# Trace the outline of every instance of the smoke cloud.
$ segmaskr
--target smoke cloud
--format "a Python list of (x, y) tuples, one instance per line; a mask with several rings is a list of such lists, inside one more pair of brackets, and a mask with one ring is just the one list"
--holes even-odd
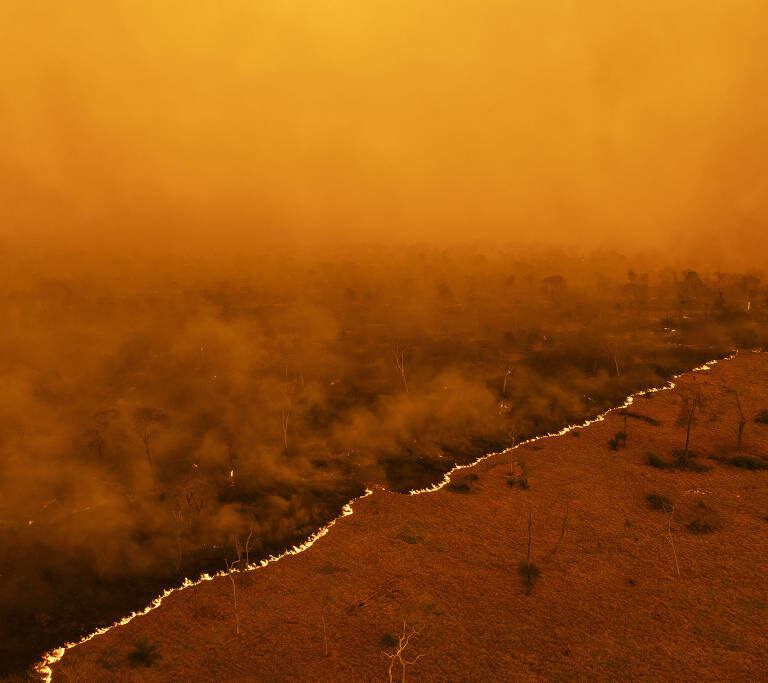
[(748, 260), (767, 247), (765, 154), (768, 89), (761, 67), (768, 61), (768, 9), (760, 0), (615, 2), (489, 0), (324, 2), (231, 1), (193, 4), (177, 0), (55, 3), (48, 0), (7, 0), (0, 9), (2, 72), (0, 76), (0, 122), (7, 133), (0, 141), (0, 200), (5, 240), (45, 247), (178, 253), (242, 252), (274, 243), (465, 240), (529, 241), (660, 248), (721, 261), (724, 246), (734, 260)]

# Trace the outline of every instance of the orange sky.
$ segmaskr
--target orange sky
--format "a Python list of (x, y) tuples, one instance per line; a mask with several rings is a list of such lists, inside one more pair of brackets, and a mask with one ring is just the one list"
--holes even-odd
[(716, 238), (716, 250), (752, 254), (767, 248), (768, 4), (761, 0), (357, 0), (225, 0), (218, 2), (179, 0), (5, 0), (0, 5), (0, 235), (11, 243), (25, 236), (43, 243), (61, 240), (112, 245), (135, 242), (160, 246), (232, 244), (245, 246), (273, 240), (380, 240), (489, 239), (663, 245), (671, 238), (690, 249)]

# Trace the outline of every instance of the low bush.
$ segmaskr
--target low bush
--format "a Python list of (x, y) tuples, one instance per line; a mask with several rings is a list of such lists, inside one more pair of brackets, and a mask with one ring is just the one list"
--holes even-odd
[(673, 508), (671, 500), (665, 496), (656, 493), (646, 494), (646, 501), (649, 508), (653, 510), (660, 510), (666, 512), (671, 512)]
[(768, 409), (763, 409), (758, 412), (754, 419), (754, 422), (762, 424), (768, 424)]
[(532, 562), (522, 561), (519, 565), (518, 570), (520, 575), (523, 579), (528, 592), (530, 592), (535, 582), (541, 574), (540, 568)]
[(768, 462), (752, 456), (742, 455), (729, 458), (727, 462), (733, 466), (750, 470), (763, 470), (768, 469)]
[(612, 450), (617, 451), (621, 448), (626, 447), (627, 435), (625, 432), (618, 432), (608, 441), (608, 445)]
[(148, 639), (145, 637), (134, 642), (134, 650), (129, 653), (128, 658), (131, 664), (135, 666), (142, 665), (148, 667), (155, 663), (161, 657), (157, 650), (157, 646), (150, 643)]
[(697, 457), (690, 451), (687, 457), (684, 457), (681, 451), (674, 451), (675, 459), (670, 462), (664, 460), (650, 452), (646, 453), (647, 460), (647, 464), (658, 469), (676, 471), (704, 472), (709, 470), (710, 468), (704, 465), (697, 463), (693, 458)]

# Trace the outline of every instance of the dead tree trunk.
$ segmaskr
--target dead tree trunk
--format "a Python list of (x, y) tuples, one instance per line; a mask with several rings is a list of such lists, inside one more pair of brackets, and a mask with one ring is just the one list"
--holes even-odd
[(746, 420), (742, 408), (739, 395), (737, 390), (734, 390), (734, 394), (735, 396), (740, 418), (739, 419), (738, 434), (737, 447), (740, 451), (742, 445), (742, 441), (744, 426), (745, 428)]
[(683, 459), (687, 459), (689, 450), (690, 436), (691, 429), (693, 421), (697, 403), (697, 399), (694, 395), (694, 397), (691, 401), (691, 405), (688, 417), (686, 433), (686, 438), (684, 450), (683, 455)]

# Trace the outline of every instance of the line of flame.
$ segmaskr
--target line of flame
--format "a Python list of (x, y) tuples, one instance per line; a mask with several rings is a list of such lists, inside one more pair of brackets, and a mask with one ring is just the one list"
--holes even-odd
[(677, 379), (686, 374), (708, 370), (717, 363), (733, 359), (739, 352), (735, 351), (726, 357), (709, 361), (698, 367), (676, 374), (662, 387), (653, 387), (637, 391), (627, 396), (622, 404), (612, 407), (600, 414), (581, 423), (566, 426), (555, 432), (551, 432), (535, 436), (500, 451), (486, 454), (467, 464), (455, 464), (453, 468), (446, 473), (441, 481), (424, 488), (410, 490), (408, 495), (418, 495), (437, 491), (450, 483), (452, 475), (457, 471), (470, 468), (487, 459), (510, 452), (516, 449), (539, 440), (566, 434), (574, 430), (583, 428), (595, 423), (604, 421), (606, 417), (613, 412), (624, 409), (631, 405), (636, 397), (647, 394), (670, 390), (675, 388)]
[[(134, 611), (112, 624), (99, 628), (75, 642), (70, 642), (45, 653), (40, 661), (34, 668), (45, 683), (51, 683), (53, 674), (52, 666), (61, 660), (67, 651), (113, 629), (127, 624), (137, 617), (144, 615), (158, 608), (168, 596), (183, 589), (235, 573), (259, 569), (290, 555), (296, 555), (306, 550), (329, 532), (339, 519), (353, 514), (352, 504), (374, 493), (372, 489), (366, 489), (364, 494), (350, 501), (342, 507), (342, 513), (308, 537), (304, 542), (289, 549), (278, 555), (272, 555), (265, 559), (242, 568), (236, 568), (229, 571), (220, 571), (213, 574), (203, 573), (196, 581), (185, 578), (182, 584), (174, 588), (166, 589), (142, 610)], [(653, 387), (635, 392), (627, 397), (622, 404), (611, 408), (595, 417), (578, 424), (566, 426), (556, 432), (551, 432), (530, 438), (502, 451), (486, 454), (465, 465), (455, 464), (453, 468), (446, 473), (441, 481), (428, 487), (409, 491), (407, 495), (418, 495), (439, 490), (450, 483), (450, 476), (457, 471), (470, 468), (489, 458), (506, 453), (541, 439), (564, 435), (570, 432), (604, 420), (611, 413), (625, 408), (632, 404), (635, 398), (641, 395), (669, 390), (676, 387), (675, 381), (684, 374), (708, 370), (717, 363), (734, 358), (739, 352), (735, 352), (725, 358), (712, 360), (691, 370), (677, 374), (662, 387)]]
[(44, 654), (41, 660), (34, 668), (45, 683), (50, 683), (53, 675), (52, 666), (62, 659), (66, 651), (84, 643), (117, 627), (125, 625), (137, 617), (147, 614), (160, 606), (165, 598), (174, 593), (199, 584), (232, 574), (259, 569), (290, 555), (296, 555), (308, 549), (318, 540), (327, 534), (339, 519), (353, 514), (352, 504), (372, 494), (373, 489), (366, 489), (365, 493), (351, 500), (342, 507), (342, 513), (312, 534), (302, 543), (284, 551), (278, 555), (272, 555), (256, 563), (251, 563), (244, 567), (231, 569), (230, 571), (220, 571), (213, 574), (204, 573), (196, 580), (185, 578), (182, 584), (174, 588), (166, 589), (142, 610), (134, 611), (110, 625), (99, 628), (75, 642), (69, 642), (62, 646), (49, 651)]

